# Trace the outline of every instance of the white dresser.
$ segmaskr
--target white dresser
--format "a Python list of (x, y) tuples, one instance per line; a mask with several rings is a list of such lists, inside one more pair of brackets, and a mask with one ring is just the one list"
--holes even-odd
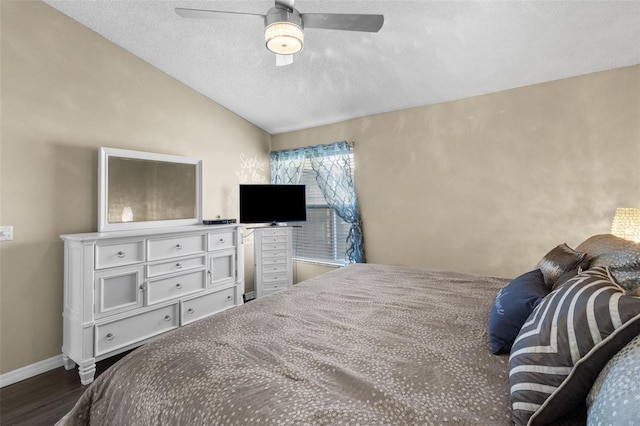
[(293, 284), (293, 275), (292, 248), (293, 240), (291, 227), (277, 226), (258, 228), (254, 228), (254, 250), (255, 272), (254, 285), (257, 298), (278, 292), (291, 287)]
[(124, 231), (61, 235), (64, 242), (64, 272), (63, 353), (65, 368), (72, 369), (77, 363), (82, 384), (89, 384), (94, 380), (96, 362), (140, 345), (158, 335), (229, 308), (242, 304), (244, 288), (244, 260), (242, 226), (232, 225), (170, 227)]

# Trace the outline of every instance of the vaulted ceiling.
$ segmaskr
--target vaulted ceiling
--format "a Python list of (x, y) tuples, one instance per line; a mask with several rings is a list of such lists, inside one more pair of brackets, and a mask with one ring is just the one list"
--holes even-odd
[(303, 52), (296, 54), (292, 65), (276, 67), (274, 54), (265, 49), (263, 22), (259, 19), (184, 19), (174, 12), (175, 7), (219, 10), (265, 14), (274, 1), (74, 0), (44, 0), (49, 4), (109, 40), (270, 133), (274, 134), (336, 122), (358, 117), (436, 103), (626, 66), (640, 64), (640, 1), (414, 1), (392, 0), (323, 1), (299, 0), (294, 5), (302, 13), (318, 12), (384, 14), (384, 24), (378, 34), (306, 28)]

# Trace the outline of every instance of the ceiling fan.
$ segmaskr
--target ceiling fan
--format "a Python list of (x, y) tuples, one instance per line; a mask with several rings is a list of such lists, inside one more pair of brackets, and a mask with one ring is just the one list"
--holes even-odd
[(304, 46), (304, 29), (308, 28), (342, 30), (366, 32), (377, 32), (381, 29), (384, 22), (384, 16), (377, 14), (343, 14), (321, 13), (300, 13), (294, 6), (294, 0), (275, 0), (275, 6), (268, 10), (266, 15), (249, 13), (180, 8), (175, 8), (175, 12), (180, 16), (186, 18), (217, 19), (262, 19), (264, 23), (265, 41), (267, 49), (276, 54), (276, 66), (287, 65), (293, 63), (293, 55), (301, 51)]

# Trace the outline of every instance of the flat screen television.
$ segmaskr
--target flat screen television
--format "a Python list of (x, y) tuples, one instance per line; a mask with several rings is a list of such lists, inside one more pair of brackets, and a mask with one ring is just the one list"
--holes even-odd
[(251, 223), (266, 223), (275, 224), (291, 222), (299, 222), (306, 221), (306, 210), (305, 185), (285, 185), (263, 184), (241, 184), (239, 188), (239, 209), (240, 223), (250, 224)]

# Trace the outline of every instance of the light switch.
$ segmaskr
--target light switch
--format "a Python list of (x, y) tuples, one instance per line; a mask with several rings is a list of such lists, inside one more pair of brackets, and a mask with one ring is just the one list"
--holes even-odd
[(0, 226), (0, 241), (12, 241), (13, 239), (13, 226)]

